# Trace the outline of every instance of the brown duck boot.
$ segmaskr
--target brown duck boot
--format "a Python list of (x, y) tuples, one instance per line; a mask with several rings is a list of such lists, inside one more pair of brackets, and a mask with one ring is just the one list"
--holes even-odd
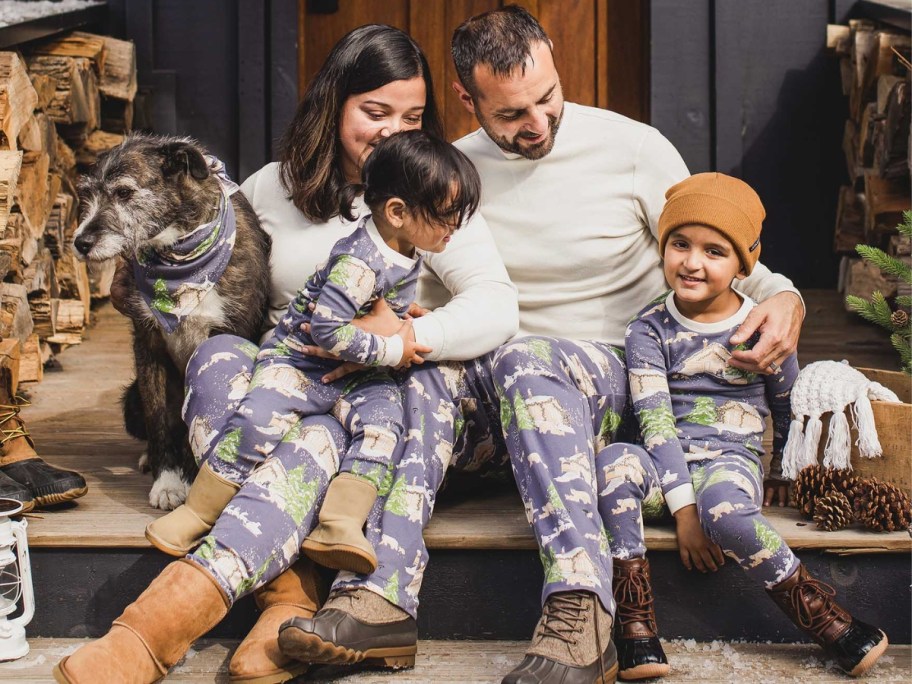
[(666, 676), (671, 668), (657, 635), (657, 628), (651, 584), (649, 561), (643, 557), (624, 560), (613, 559), (613, 589), (615, 601), (617, 605), (614, 629), (614, 639), (618, 654), (619, 678), (623, 680), (633, 680)]
[(417, 650), (417, 625), (413, 617), (381, 596), (365, 589), (334, 593), (312, 619), (294, 618), (281, 626), (279, 636), (279, 647), (285, 655), (305, 662), (324, 664), (349, 664), (362, 663), (369, 666), (394, 668), (413, 667)]
[(337, 475), (330, 483), (318, 516), (319, 523), (302, 544), (302, 552), (316, 563), (328, 568), (349, 571), (360, 574), (370, 574), (377, 569), (377, 558), (372, 546), (362, 531), (369, 513), (377, 497), (377, 490), (369, 480), (344, 472)]
[(105, 636), (82, 647), (54, 667), (54, 679), (62, 684), (94, 684), (101, 682), (124, 684), (151, 684), (158, 681), (182, 658), (193, 642), (214, 627), (227, 613), (229, 601), (213, 577), (199, 566), (186, 559), (170, 564), (124, 612), (113, 624), (111, 629)]
[(614, 684), (618, 670), (617, 653), (611, 638), (612, 616), (602, 607), (599, 599), (594, 593), (583, 591), (552, 593), (547, 599), (533, 637), (532, 644), (520, 665), (502, 679), (502, 684)]
[(262, 611), (255, 625), (235, 651), (229, 663), (229, 681), (250, 684), (272, 684), (287, 681), (304, 673), (308, 666), (285, 655), (280, 651), (278, 641), (279, 628), (283, 623), (297, 617), (311, 618), (320, 606), (325, 595), (323, 584), (312, 562), (305, 558), (300, 558), (297, 562), (270, 582), (253, 593), (258, 608)]
[(145, 535), (148, 541), (154, 546), (165, 553), (177, 557), (184, 556), (199, 544), (239, 489), (239, 485), (224, 478), (211, 469), (208, 463), (204, 463), (190, 488), (185, 503), (169, 513), (149, 523), (146, 528)]
[(870, 670), (888, 647), (888, 639), (882, 631), (853, 617), (834, 601), (835, 590), (830, 586), (810, 576), (802, 563), (791, 577), (767, 591), (773, 600), (793, 622), (823, 648), (827, 654), (836, 659), (838, 666), (851, 676), (861, 676)]
[(9, 390), (0, 383), (0, 473), (8, 491), (3, 495), (23, 502), (24, 511), (35, 507), (63, 503), (84, 496), (87, 492), (86, 480), (77, 472), (64, 470), (50, 465), (38, 456), (29, 433), (20, 415), (21, 407), (29, 404), (10, 396)]

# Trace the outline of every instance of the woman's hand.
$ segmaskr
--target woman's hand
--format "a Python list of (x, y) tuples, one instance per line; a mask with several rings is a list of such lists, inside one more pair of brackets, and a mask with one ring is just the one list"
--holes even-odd
[(725, 561), (720, 547), (707, 538), (701, 526), (695, 504), (691, 504), (676, 511), (674, 515), (676, 522), (678, 546), (681, 559), (683, 564), (688, 570), (692, 570), (694, 566), (701, 572), (716, 571)]
[(412, 319), (408, 316), (403, 322), (396, 334), (400, 336), (403, 341), (403, 354), (399, 363), (394, 367), (398, 369), (408, 368), (413, 364), (424, 364), (424, 359), (420, 354), (432, 353), (432, 349), (425, 345), (421, 345), (416, 342), (412, 326)]
[(409, 307), (407, 311), (408, 316), (412, 318), (419, 318), (431, 312), (429, 309), (424, 308), (413, 302)]
[(729, 341), (736, 346), (746, 341), (757, 331), (760, 330), (760, 337), (753, 349), (732, 352), (730, 363), (734, 367), (751, 372), (765, 374), (774, 373), (797, 348), (802, 323), (804, 316), (804, 309), (800, 299), (794, 292), (780, 292), (754, 307)]

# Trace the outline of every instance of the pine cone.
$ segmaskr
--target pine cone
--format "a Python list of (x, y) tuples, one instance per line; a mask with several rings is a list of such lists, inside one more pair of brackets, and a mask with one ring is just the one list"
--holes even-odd
[(912, 523), (912, 504), (906, 492), (891, 484), (881, 482), (872, 478), (861, 487), (855, 499), (853, 507), (856, 515), (867, 528), (880, 532), (885, 531), (895, 531), (909, 528)]
[(833, 491), (843, 494), (848, 500), (850, 504), (854, 501), (856, 493), (865, 481), (856, 475), (849, 469), (824, 468), (815, 464), (804, 468), (798, 474), (795, 484), (795, 501), (800, 513), (808, 519), (813, 519), (815, 511), (815, 502), (826, 493)]
[(898, 309), (891, 314), (891, 324), (896, 328), (905, 328), (909, 323), (909, 315), (904, 309)]
[(827, 531), (835, 531), (848, 526), (855, 520), (851, 504), (844, 494), (831, 489), (828, 493), (816, 499), (813, 520), (818, 528)]

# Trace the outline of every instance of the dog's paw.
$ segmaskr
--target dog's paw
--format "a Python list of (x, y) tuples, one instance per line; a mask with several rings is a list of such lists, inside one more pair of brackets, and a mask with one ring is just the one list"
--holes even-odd
[(139, 459), (137, 464), (138, 468), (141, 473), (145, 473), (150, 472), (151, 468), (149, 464), (149, 460), (148, 451), (144, 451), (141, 455)]
[(149, 502), (152, 507), (168, 510), (174, 509), (185, 501), (189, 488), (189, 484), (185, 482), (177, 471), (169, 470), (163, 470), (155, 481), (149, 495)]

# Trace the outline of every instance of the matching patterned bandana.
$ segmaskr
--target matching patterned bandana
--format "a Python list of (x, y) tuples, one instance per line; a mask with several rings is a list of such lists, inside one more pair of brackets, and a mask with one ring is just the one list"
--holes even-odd
[(214, 157), (207, 156), (210, 172), (219, 181), (220, 191), (217, 216), (211, 221), (200, 226), (182, 237), (165, 251), (148, 249), (136, 255), (133, 271), (138, 289), (159, 323), (168, 333), (172, 333), (184, 318), (194, 311), (216, 284), (227, 266), (236, 240), (236, 218), (230, 197), (240, 187), (228, 178), (223, 163)]

